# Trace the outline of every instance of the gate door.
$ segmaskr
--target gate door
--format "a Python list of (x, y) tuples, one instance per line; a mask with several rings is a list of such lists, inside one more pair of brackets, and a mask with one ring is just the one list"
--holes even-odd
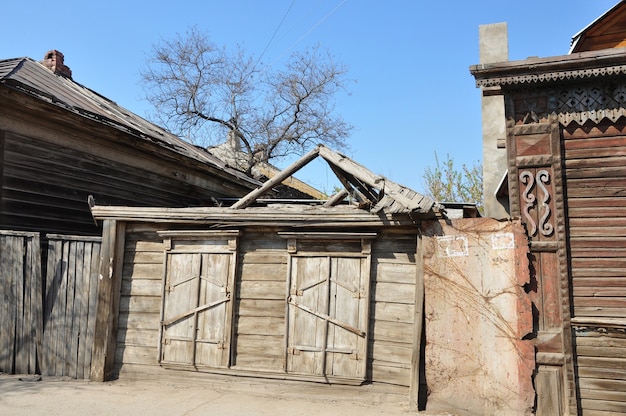
[[(307, 248), (307, 241), (291, 241), (288, 310), (287, 349), (286, 372), (320, 376), (330, 380), (334, 378), (364, 380), (366, 367), (370, 262), (370, 240), (363, 240), (332, 242), (333, 248), (330, 244), (318, 243)], [(347, 252), (333, 252), (340, 247), (345, 247)], [(295, 248), (296, 244), (300, 245), (296, 253)], [(350, 250), (351, 246), (359, 250)]]
[(161, 341), (159, 359), (162, 364), (167, 364), (199, 367), (228, 367), (230, 363), (230, 354), (232, 311), (232, 298), (236, 259), (236, 240), (237, 232), (176, 232), (161, 232), (160, 235), (172, 238), (166, 240), (166, 267), (163, 285), (163, 299), (161, 319)]

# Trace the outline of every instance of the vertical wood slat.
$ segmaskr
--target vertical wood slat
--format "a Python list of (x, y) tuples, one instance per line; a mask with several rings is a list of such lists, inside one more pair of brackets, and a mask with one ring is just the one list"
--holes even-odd
[(37, 372), (38, 337), (41, 333), (41, 315), (36, 300), (41, 291), (40, 287), (41, 283), (39, 243), (39, 233), (0, 231), (0, 318), (0, 371), (11, 373), (33, 373)]
[(420, 367), (421, 347), (424, 300), (425, 293), (424, 280), (424, 264), (423, 241), (421, 235), (418, 235), (416, 248), (416, 272), (415, 295), (414, 322), (414, 327), (413, 346), (411, 362), (411, 374), (409, 390), (409, 402), (411, 410), (417, 410), (419, 406), (420, 380)]
[(44, 305), (44, 318), (45, 326), (43, 340), (42, 374), (53, 376), (67, 376), (80, 379), (89, 374), (91, 361), (91, 344), (93, 340), (93, 331), (89, 332), (90, 322), (94, 320), (94, 313), (89, 310), (95, 310), (95, 296), (93, 292), (97, 279), (95, 256), (99, 254), (100, 238), (89, 237), (49, 235), (46, 287)]

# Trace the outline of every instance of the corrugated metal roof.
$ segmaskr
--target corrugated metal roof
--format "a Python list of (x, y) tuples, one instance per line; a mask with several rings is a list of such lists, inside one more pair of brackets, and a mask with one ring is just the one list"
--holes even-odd
[(93, 120), (122, 130), (189, 158), (211, 166), (252, 184), (259, 186), (259, 182), (238, 171), (227, 166), (224, 162), (205, 151), (171, 134), (165, 130), (120, 106), (113, 101), (82, 85), (68, 78), (54, 73), (33, 59), (25, 57), (5, 60), (0, 60), (0, 83), (88, 118)]

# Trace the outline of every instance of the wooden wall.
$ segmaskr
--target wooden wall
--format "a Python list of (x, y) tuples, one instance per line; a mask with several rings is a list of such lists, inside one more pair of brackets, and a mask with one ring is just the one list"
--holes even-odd
[(60, 146), (33, 138), (6, 132), (4, 139), (2, 197), (2, 226), (9, 229), (72, 233), (99, 234), (98, 229), (91, 217), (87, 203), (87, 195), (93, 195), (98, 202), (110, 205), (171, 206), (198, 206), (201, 196), (198, 190), (165, 176), (163, 172), (149, 172), (139, 167), (118, 162), (120, 150), (102, 149), (88, 153), (83, 149)]
[(97, 204), (112, 205), (186, 207), (210, 203), (211, 197), (238, 197), (246, 194), (253, 186), (202, 162), (188, 158), (152, 142), (149, 138), (141, 138), (100, 122), (90, 120), (66, 110), (20, 94), (11, 94), (0, 88), (0, 228), (41, 232), (100, 236), (103, 231), (94, 225), (87, 203), (87, 195), (93, 195)]
[[(244, 229), (238, 244), (238, 259), (234, 311), (234, 338), (230, 372), (247, 372), (282, 373), (285, 348), (286, 281), (288, 264), (287, 241), (277, 235), (276, 229)], [(414, 334), (415, 270), (416, 235), (408, 232), (403, 235), (383, 231), (372, 243), (369, 342), (367, 378), (374, 381), (409, 387)], [(116, 367), (119, 374), (144, 374), (158, 371), (159, 316), (161, 301), (161, 282), (163, 271), (164, 247), (156, 232), (156, 226), (127, 224), (125, 254), (122, 278), (122, 291), (116, 359)]]
[(596, 412), (626, 412), (626, 310), (626, 121), (622, 118), (615, 123), (606, 120), (599, 124), (587, 123), (583, 127), (573, 124), (563, 131), (563, 144), (565, 155), (565, 170), (569, 224), (569, 239), (575, 334), (579, 391), (583, 414), (605, 414)]

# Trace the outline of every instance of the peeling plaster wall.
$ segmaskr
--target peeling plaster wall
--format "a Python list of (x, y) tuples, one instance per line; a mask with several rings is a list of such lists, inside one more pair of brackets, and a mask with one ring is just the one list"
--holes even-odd
[(531, 378), (535, 367), (534, 348), (531, 340), (522, 339), (533, 331), (532, 304), (523, 287), (530, 279), (528, 263), (528, 242), (523, 228), (519, 222), (499, 221), (486, 218), (434, 222), (426, 226), (424, 232), (424, 270), (426, 333), (425, 367), (428, 392), (427, 409), (452, 411), (458, 414), (499, 415), (531, 415), (535, 395)]

